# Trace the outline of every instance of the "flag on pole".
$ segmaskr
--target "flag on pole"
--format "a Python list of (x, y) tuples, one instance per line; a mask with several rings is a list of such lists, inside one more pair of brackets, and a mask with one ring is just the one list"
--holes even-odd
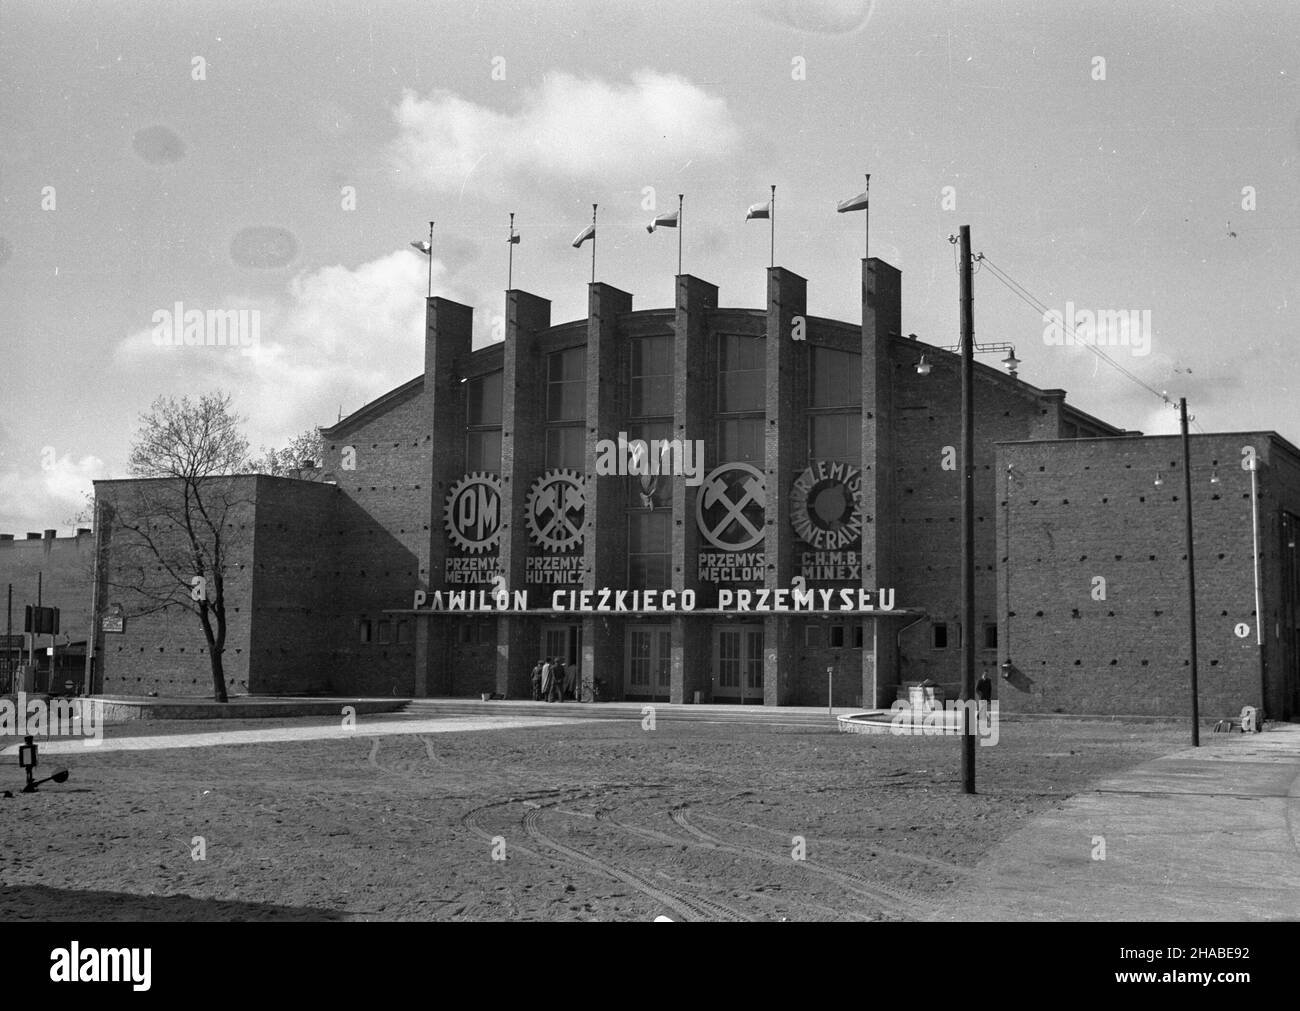
[(840, 202), (837, 206), (837, 213), (851, 212), (868, 209), (868, 191), (863, 191), (861, 194), (846, 200)]
[(769, 219), (771, 210), (771, 201), (751, 205), (748, 209), (745, 220), (758, 219)]
[(431, 244), (425, 240), (411, 242), (410, 245), (425, 255), (431, 255)]
[(585, 227), (581, 233), (573, 240), (572, 245), (575, 248), (580, 248), (584, 242), (595, 237), (595, 225), (592, 224)]
[(669, 213), (657, 215), (647, 227), (647, 232), (652, 234), (657, 227), (666, 227), (677, 228), (679, 221), (679, 212), (675, 210)]
[(508, 239), (508, 243), (513, 244), (519, 244), (521, 237), (519, 234), (512, 234)]

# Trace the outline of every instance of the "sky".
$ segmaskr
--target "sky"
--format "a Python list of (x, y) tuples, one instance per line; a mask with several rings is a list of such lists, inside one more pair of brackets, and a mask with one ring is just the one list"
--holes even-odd
[[(93, 479), (126, 476), (131, 441), (153, 399), (229, 391), (253, 447), (277, 447), (312, 426), (331, 423), (423, 371), (423, 302), (431, 261), (412, 248), (433, 221), (433, 293), (475, 306), (476, 347), (501, 333), (510, 213), (515, 213), (514, 286), (552, 300), (553, 323), (585, 317), (591, 246), (570, 246), (598, 203), (597, 278), (633, 294), (635, 309), (671, 307), (678, 234), (644, 227), (685, 193), (683, 270), (718, 286), (722, 306), (763, 307), (769, 223), (744, 218), (776, 188), (775, 261), (807, 279), (809, 314), (858, 322), (864, 215), (834, 213), (870, 176), (870, 252), (903, 271), (903, 331), (945, 347), (960, 337), (954, 233), (972, 227), (976, 341), (1013, 343), (1027, 383), (1067, 390), (1069, 402), (1120, 427), (1165, 435), (1179, 430), (1177, 412), (1159, 396), (1187, 397), (1198, 431), (1274, 430), (1298, 444), (1293, 314), (1300, 218), (1300, 4), (1271, 2), (939, 2), (935, 0), (696, 0), (692, 2), (195, 2), (4, 0), (0, 23), (0, 533), (70, 528)], [(182, 310), (246, 312), (245, 347), (167, 346), (167, 315)], [(1070, 310), (1086, 336), (1085, 313), (1131, 311), (1127, 326), (1091, 332), (1126, 375), (1079, 341), (1063, 343), (1043, 312)]]

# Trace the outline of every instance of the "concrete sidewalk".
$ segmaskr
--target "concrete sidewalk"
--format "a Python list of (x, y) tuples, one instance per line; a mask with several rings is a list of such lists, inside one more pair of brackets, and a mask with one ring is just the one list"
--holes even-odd
[(970, 921), (1300, 920), (1300, 725), (1276, 724), (1261, 735), (1201, 733), (1201, 748), (1190, 748), (1147, 763), (1071, 798), (1060, 808), (1040, 816), (992, 851), (979, 866), (970, 883), (948, 893), (938, 919)]

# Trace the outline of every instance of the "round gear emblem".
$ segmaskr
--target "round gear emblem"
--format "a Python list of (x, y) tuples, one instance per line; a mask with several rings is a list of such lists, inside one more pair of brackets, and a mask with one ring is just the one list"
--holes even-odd
[(473, 553), (480, 553), (497, 547), (501, 537), (501, 482), (498, 476), (483, 472), (474, 472), (464, 476), (453, 485), (447, 496), (444, 509), (444, 526), (451, 540), (464, 550)]
[(533, 483), (528, 494), (525, 515), (526, 527), (533, 542), (548, 551), (561, 552), (574, 548), (582, 541), (585, 510), (585, 495), (582, 477), (576, 470), (558, 469), (546, 472)]
[(813, 460), (808, 467), (795, 481), (789, 497), (791, 522), (797, 535), (815, 549), (835, 550), (846, 548), (858, 542), (862, 532), (861, 474), (857, 467), (839, 461)]

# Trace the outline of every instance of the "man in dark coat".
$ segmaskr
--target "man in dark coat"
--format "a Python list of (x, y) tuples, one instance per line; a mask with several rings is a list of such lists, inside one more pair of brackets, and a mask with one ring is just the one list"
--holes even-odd
[(541, 683), (543, 662), (539, 659), (532, 670), (531, 675), (532, 697), (533, 701), (541, 701)]

